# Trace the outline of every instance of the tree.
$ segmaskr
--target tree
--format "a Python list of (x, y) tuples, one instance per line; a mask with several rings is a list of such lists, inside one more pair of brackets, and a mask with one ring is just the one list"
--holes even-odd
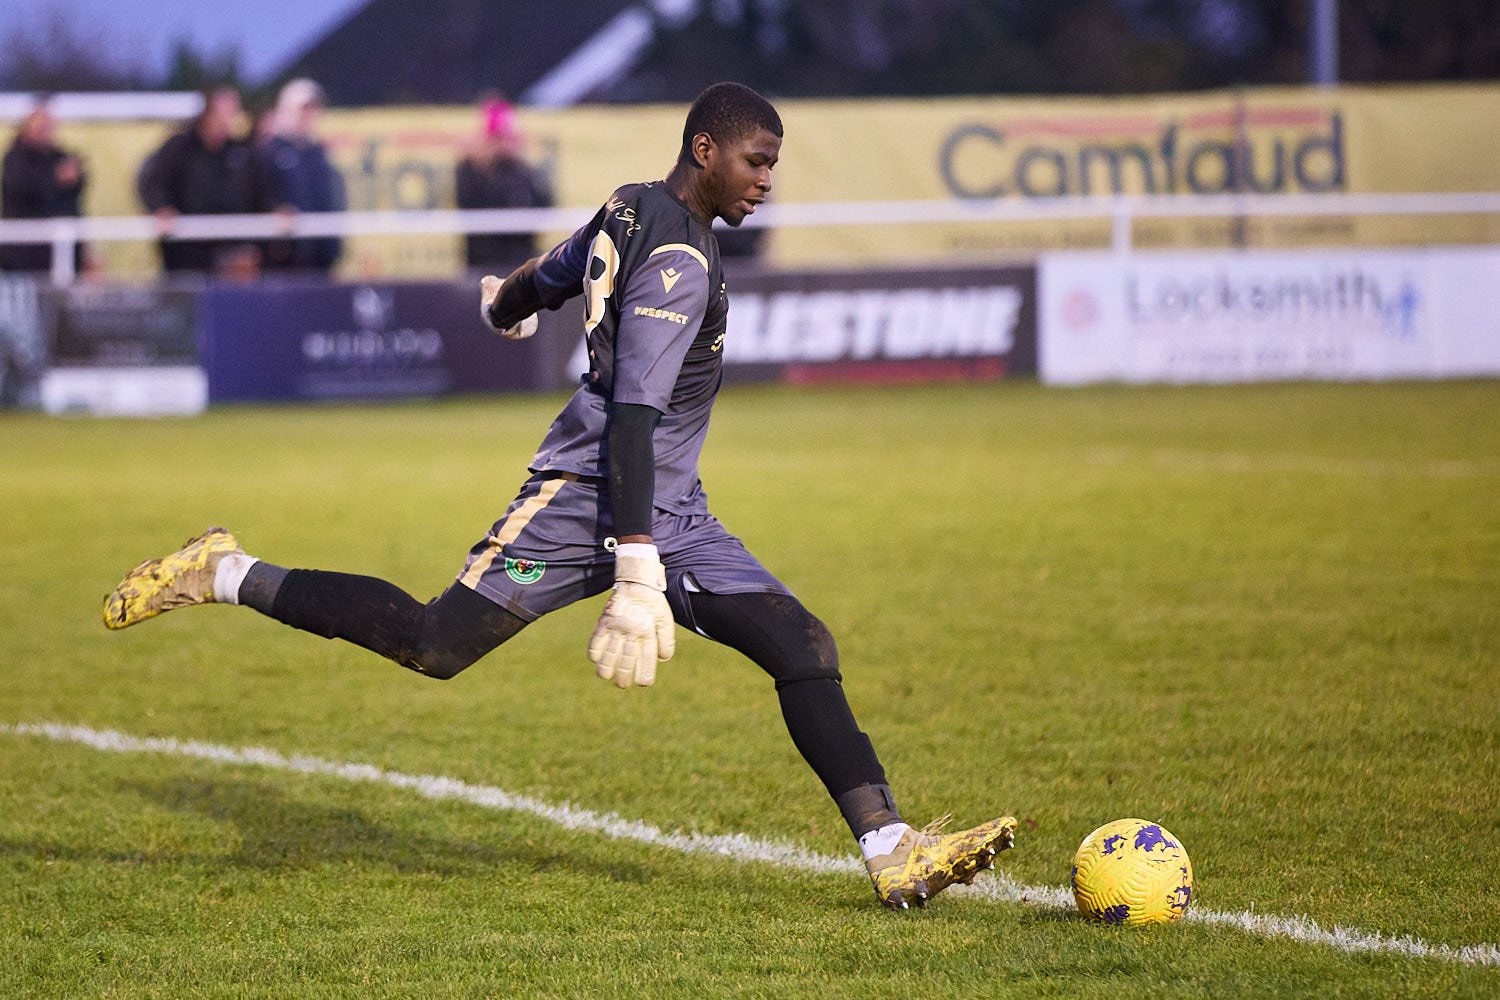
[(208, 55), (198, 51), (185, 37), (175, 40), (163, 85), (169, 90), (203, 91), (216, 86), (233, 86), (243, 90), (243, 82), (238, 48), (230, 47)]
[(117, 91), (148, 88), (153, 82), (138, 49), (103, 38), (78, 20), (79, 14), (55, 6), (34, 15), (28, 20), (19, 20), (0, 44), (0, 86), (15, 90), (42, 92), (69, 90)]

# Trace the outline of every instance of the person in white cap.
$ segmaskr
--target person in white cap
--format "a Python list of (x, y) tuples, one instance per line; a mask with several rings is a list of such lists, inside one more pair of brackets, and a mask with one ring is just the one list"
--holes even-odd
[[(347, 206), (344, 181), (338, 169), (330, 161), (325, 144), (316, 135), (324, 104), (324, 91), (311, 79), (297, 78), (284, 85), (269, 119), (270, 135), (262, 155), (267, 177), (267, 186), (279, 212), (342, 212)], [(266, 251), (266, 268), (327, 274), (336, 265), (343, 247), (338, 237), (306, 237), (273, 242)]]

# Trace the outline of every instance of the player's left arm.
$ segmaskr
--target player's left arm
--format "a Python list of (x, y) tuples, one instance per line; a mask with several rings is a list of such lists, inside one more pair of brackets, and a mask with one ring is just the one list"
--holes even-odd
[(663, 414), (651, 405), (611, 401), (608, 405), (607, 461), (614, 533), (620, 543), (653, 543), (651, 534), (655, 476), (654, 432)]
[(607, 434), (608, 464), (613, 525), (617, 539), (615, 588), (592, 637), (589, 652), (600, 676), (622, 687), (654, 683), (656, 661), (670, 659), (675, 649), (672, 614), (665, 597), (665, 572), (651, 534), (655, 475), (654, 430), (667, 409), (687, 351), (697, 334), (707, 308), (709, 286), (706, 261), (695, 250), (660, 248), (636, 268), (619, 301), (620, 319), (616, 337), (615, 364)]
[(707, 262), (698, 251), (681, 243), (657, 247), (636, 267), (618, 297), (619, 319), (615, 341), (613, 381), (609, 395), (608, 455), (615, 533), (618, 538), (649, 541), (655, 470), (653, 434), (660, 417), (667, 412), (686, 354), (698, 333), (708, 307), (710, 289)]

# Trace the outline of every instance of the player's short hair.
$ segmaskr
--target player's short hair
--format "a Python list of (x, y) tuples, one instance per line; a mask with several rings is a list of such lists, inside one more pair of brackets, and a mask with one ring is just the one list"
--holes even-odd
[(771, 103), (751, 88), (738, 83), (726, 82), (711, 85), (698, 96), (689, 110), (683, 132), (682, 150), (690, 149), (693, 137), (700, 133), (708, 133), (716, 143), (722, 144), (751, 136), (761, 127), (778, 137), (784, 136), (780, 117)]

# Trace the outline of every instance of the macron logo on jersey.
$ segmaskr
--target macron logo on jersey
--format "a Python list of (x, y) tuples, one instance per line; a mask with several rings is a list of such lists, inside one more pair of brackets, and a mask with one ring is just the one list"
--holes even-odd
[[(691, 317), (685, 313), (663, 308), (643, 306), (635, 306), (633, 311), (636, 316), (658, 319), (685, 326), (691, 321)], [(701, 252), (686, 244), (674, 243), (660, 246), (648, 253), (648, 258), (660, 254), (681, 253), (690, 256), (704, 268), (705, 272), (709, 270), (708, 262)], [(674, 265), (669, 265), (658, 270), (663, 285), (664, 295), (671, 296), (674, 288), (686, 272)]]

